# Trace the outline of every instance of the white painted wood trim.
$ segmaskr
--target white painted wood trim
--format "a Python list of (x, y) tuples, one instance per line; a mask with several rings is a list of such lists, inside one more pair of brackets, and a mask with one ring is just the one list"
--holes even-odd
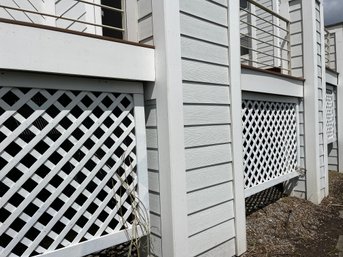
[(268, 73), (242, 68), (241, 83), (242, 90), (261, 93), (282, 95), (286, 96), (303, 97), (304, 88), (303, 85), (303, 81), (289, 78), (287, 78), (272, 74), (266, 74)]
[(336, 86), (337, 88), (339, 81), (338, 79), (339, 75), (339, 74), (333, 71), (326, 69), (325, 75), (326, 81), (326, 83), (331, 84), (329, 85)]
[(242, 94), (242, 98), (245, 99), (261, 101), (276, 102), (292, 103), (299, 104), (299, 102), (298, 98), (294, 97), (282, 96), (278, 95), (274, 95), (258, 94), (250, 92), (243, 92)]
[(180, 12), (179, 1), (171, 0), (152, 0), (153, 18), (153, 29), (155, 49), (156, 75), (156, 99), (159, 155), (160, 193), (162, 236), (162, 253), (163, 257), (184, 257), (189, 256), (188, 249), (188, 231), (186, 185), (185, 158), (184, 140), (183, 99), (181, 54), (180, 23)]
[(299, 173), (297, 172), (294, 172), (278, 177), (275, 179), (265, 182), (264, 183), (245, 190), (245, 197), (248, 197), (262, 191), (266, 189), (274, 186), (283, 182), (287, 181), (291, 179), (299, 176)]
[(232, 143), (233, 172), (234, 186), (234, 205), (236, 237), (235, 244), (236, 242), (236, 255), (239, 256), (247, 250), (246, 227), (245, 209), (244, 188), (243, 156), (242, 127), (242, 107), (241, 109), (242, 102), (241, 79), (240, 52), (236, 50), (240, 48), (240, 40), (236, 40), (240, 38), (240, 29), (238, 25), (240, 22), (240, 4), (239, 0), (230, 0), (228, 3), (228, 24), (231, 24), (228, 31), (229, 53), (230, 86), (231, 119)]
[(0, 68), (5, 69), (45, 72), (82, 76), (91, 76), (121, 79), (147, 81), (155, 81), (154, 53), (154, 49), (116, 42), (72, 34), (49, 30), (49, 29), (33, 28), (14, 24), (2, 23), (0, 27), (1, 48), (0, 49)]
[(302, 0), (302, 10), (304, 19), (303, 20), (303, 37), (307, 39), (303, 41), (304, 47), (304, 78), (306, 79), (304, 87), (304, 102), (305, 116), (304, 120), (306, 125), (305, 128), (305, 140), (306, 168), (308, 172), (306, 173), (307, 193), (307, 199), (319, 205), (321, 199), (320, 192), (320, 172), (319, 149), (319, 123), (318, 88), (317, 53), (312, 49), (317, 49), (316, 28), (315, 0)]
[[(132, 233), (132, 229), (128, 229), (119, 232), (101, 237), (96, 239), (90, 240), (74, 245), (67, 247), (48, 253), (40, 255), (38, 256), (47, 257), (56, 257), (67, 256), (80, 257), (92, 253), (123, 243), (130, 240), (129, 235), (133, 234)], [(139, 228), (138, 231), (142, 231)], [(143, 234), (138, 234), (141, 236)]]
[[(137, 163), (138, 185), (138, 196), (143, 209), (142, 212), (143, 218), (144, 216), (148, 222), (150, 219), (149, 217), (145, 217), (149, 214), (149, 198), (147, 162), (147, 153), (146, 134), (145, 121), (144, 102), (144, 98), (143, 94), (133, 94), (134, 102), (134, 110), (135, 124), (136, 148)], [(150, 226), (150, 223), (145, 225)]]
[(142, 82), (134, 82), (126, 81), (110, 80), (95, 78), (56, 75), (43, 73), (0, 70), (0, 87), (18, 87), (35, 88), (50, 89), (69, 90), (90, 91), (107, 92), (128, 93), (132, 93), (143, 94), (143, 89)]

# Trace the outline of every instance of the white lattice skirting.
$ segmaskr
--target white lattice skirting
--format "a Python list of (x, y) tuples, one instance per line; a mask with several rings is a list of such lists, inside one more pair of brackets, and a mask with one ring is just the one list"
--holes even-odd
[[(53, 252), (57, 250), (91, 241), (104, 237), (117, 234), (123, 238), (123, 233), (131, 227), (134, 217), (132, 207), (137, 191), (135, 119), (133, 110), (134, 106), (133, 96), (129, 94), (103, 93), (93, 92), (14, 88), (4, 88), (0, 89), (0, 198), (0, 256), (31, 256)], [(71, 251), (69, 256), (73, 257), (77, 255)]]
[(284, 102), (276, 102), (257, 100), (243, 100), (242, 105), (243, 134), (244, 166), (244, 173), (245, 193), (246, 197), (296, 176), (296, 172), (298, 156), (297, 107), (296, 103)]

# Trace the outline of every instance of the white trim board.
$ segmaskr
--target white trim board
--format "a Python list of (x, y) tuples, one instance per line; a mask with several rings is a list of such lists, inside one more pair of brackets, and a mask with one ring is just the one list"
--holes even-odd
[(338, 86), (338, 78), (339, 74), (335, 72), (328, 69), (327, 68), (325, 73), (326, 75), (326, 83), (330, 83), (329, 84), (334, 86)]
[(78, 35), (45, 29), (41, 29), (13, 24), (1, 23), (0, 30), (1, 45), (0, 52), (0, 68), (6, 69), (45, 72), (72, 75), (101, 77), (110, 78), (131, 80), (150, 81), (155, 81), (154, 49), (116, 42), (87, 37)]
[(95, 78), (70, 76), (52, 74), (35, 72), (27, 72), (17, 71), (1, 70), (0, 68), (0, 87), (15, 87), (36, 88), (64, 90), (90, 91), (107, 92), (128, 93), (143, 94), (143, 82), (128, 81), (112, 80)]
[(264, 93), (280, 95), (289, 96), (299, 97), (303, 97), (303, 81), (289, 78), (281, 77), (280, 76), (263, 72), (247, 69), (242, 68), (241, 77), (241, 86), (242, 90), (260, 93)]
[(250, 188), (245, 190), (245, 196), (246, 198), (257, 193), (262, 191), (266, 189), (281, 183), (299, 176), (299, 173), (295, 171), (290, 173), (289, 173), (271, 180), (264, 183)]

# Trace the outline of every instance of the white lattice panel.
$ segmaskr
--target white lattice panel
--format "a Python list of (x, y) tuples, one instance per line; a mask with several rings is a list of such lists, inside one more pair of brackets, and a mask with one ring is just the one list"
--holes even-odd
[(326, 93), (326, 110), (327, 124), (326, 122), (327, 128), (327, 133), (328, 143), (332, 143), (332, 142), (336, 141), (336, 117), (335, 100), (335, 96), (334, 91), (330, 90), (327, 90)]
[(100, 93), (93, 92), (13, 88), (0, 88), (0, 189), (0, 256), (31, 256), (42, 254), (121, 231), (130, 227), (133, 220), (132, 203), (137, 190), (135, 121), (133, 113), (133, 98), (131, 94)]
[(295, 171), (297, 166), (297, 154), (298, 150), (297, 139), (297, 122), (296, 103), (263, 101), (257, 100), (243, 100), (242, 104), (243, 136), (244, 164), (244, 175), (245, 189), (247, 190), (279, 178)]

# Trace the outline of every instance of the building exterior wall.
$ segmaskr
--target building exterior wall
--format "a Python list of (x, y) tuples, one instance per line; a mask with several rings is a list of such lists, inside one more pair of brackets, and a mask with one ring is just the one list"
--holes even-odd
[(181, 35), (181, 46), (183, 93), (184, 123), (186, 164), (187, 190), (189, 251), (190, 256), (216, 256), (223, 255), (230, 256), (234, 254), (234, 240), (235, 235), (234, 222), (232, 158), (231, 152), (229, 84), (228, 23), (228, 9), (226, 4), (213, 3), (208, 1), (194, 1), (180, 0)]
[(152, 45), (154, 44), (153, 39), (153, 28), (152, 7), (152, 0), (137, 0), (138, 16), (138, 41), (145, 44)]
[(303, 22), (302, 1), (300, 0), (289, 0), (290, 14), (290, 19), (291, 23), (290, 27), (291, 33), (291, 61), (292, 75), (298, 77), (303, 77), (304, 73), (303, 72), (303, 64), (304, 66), (303, 57)]

